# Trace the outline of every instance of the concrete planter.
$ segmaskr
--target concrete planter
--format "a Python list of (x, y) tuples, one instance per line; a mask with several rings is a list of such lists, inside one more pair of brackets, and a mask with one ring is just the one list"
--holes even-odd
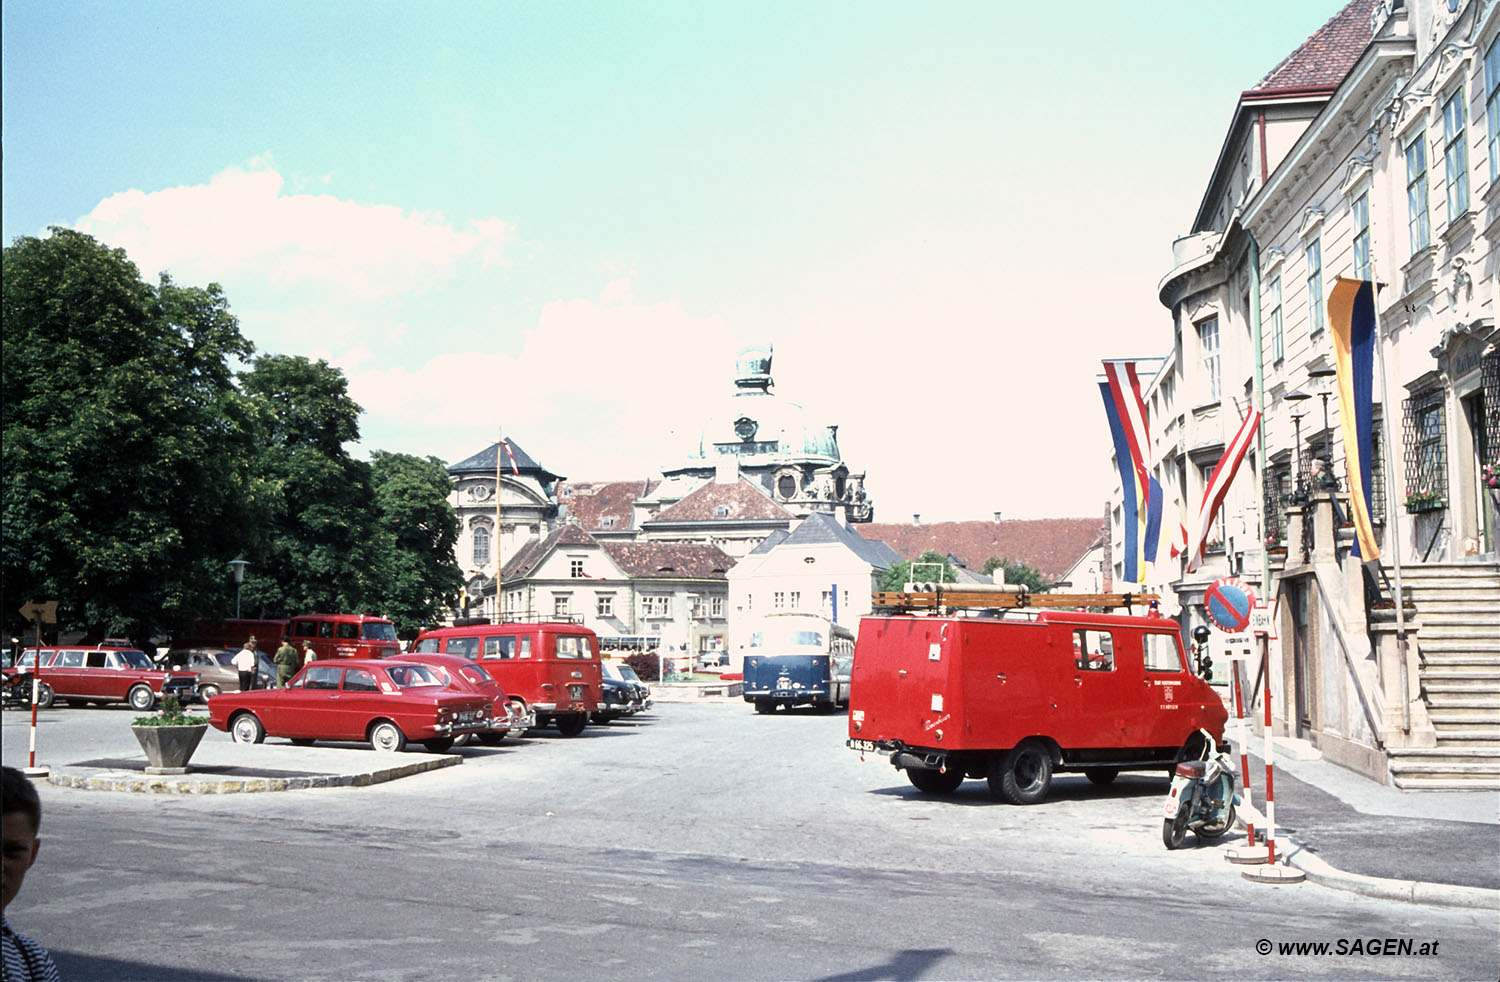
[(131, 726), (132, 730), (149, 762), (145, 770), (147, 774), (183, 774), (187, 772), (187, 764), (207, 729), (207, 723), (175, 726)]

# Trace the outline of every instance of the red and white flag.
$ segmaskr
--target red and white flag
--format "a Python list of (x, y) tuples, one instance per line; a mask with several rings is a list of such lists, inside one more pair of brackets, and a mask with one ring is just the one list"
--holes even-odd
[(1260, 412), (1252, 407), (1239, 429), (1223, 453), (1209, 480), (1199, 512), (1186, 572), (1194, 572), (1201, 566), (1203, 551), (1219, 509), (1240, 465), (1254, 437), (1260, 418)]
[(509, 443), (508, 439), (503, 439), (501, 445), (505, 456), (509, 458), (511, 468), (514, 475), (519, 475), (514, 453)]

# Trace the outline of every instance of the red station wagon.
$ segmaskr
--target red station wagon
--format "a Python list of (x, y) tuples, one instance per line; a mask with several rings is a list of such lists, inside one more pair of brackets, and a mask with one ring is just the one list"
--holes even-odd
[(488, 731), (492, 726), (492, 707), (489, 697), (453, 690), (431, 666), (393, 659), (379, 661), (344, 659), (308, 664), (285, 688), (220, 694), (209, 702), (211, 726), (229, 732), (237, 743), (261, 743), (267, 735), (290, 738), (294, 744), (307, 745), (316, 740), (368, 741), (375, 750), (393, 752), (403, 749), (408, 740), (417, 740), (434, 753), (449, 750), (458, 735)]
[(1045, 798), (1054, 771), (1081, 771), (1095, 783), (1105, 785), (1126, 769), (1169, 773), (1204, 728), (1220, 743), (1228, 713), (1219, 695), (1184, 662), (1177, 622), (1161, 617), (1044, 610), (1000, 617), (872, 616), (863, 618), (854, 654), (848, 745), (857, 752), (886, 754), (920, 792), (951, 794), (966, 777), (986, 778), (995, 798), (1026, 805)]
[(474, 625), (426, 630), (412, 644), (412, 653), (446, 653), (481, 662), (512, 700), (520, 700), (527, 711), (534, 712), (539, 727), (554, 721), (564, 736), (575, 736), (582, 732), (599, 703), (601, 672), (598, 642), (593, 630), (564, 620), (534, 623), (509, 622), (496, 625)]
[[(53, 649), (41, 649), (37, 706), (46, 710), (59, 698), (73, 705), (97, 704), (125, 701), (140, 713), (151, 710), (163, 695), (174, 695), (185, 705), (195, 698), (196, 674), (155, 670), (144, 652), (137, 649), (78, 646), (61, 646)], [(37, 650), (25, 651), (15, 668), (28, 672), (38, 663)]]

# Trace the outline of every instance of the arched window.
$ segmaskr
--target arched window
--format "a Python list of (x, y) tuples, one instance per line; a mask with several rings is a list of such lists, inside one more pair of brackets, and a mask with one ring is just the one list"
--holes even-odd
[(491, 536), (489, 528), (485, 526), (476, 526), (472, 531), (473, 553), (473, 565), (478, 566), (483, 566), (488, 564), (490, 560)]

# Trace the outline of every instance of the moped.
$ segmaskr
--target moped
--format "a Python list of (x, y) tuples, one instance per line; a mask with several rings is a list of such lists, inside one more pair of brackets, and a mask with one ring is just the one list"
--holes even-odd
[(1177, 763), (1165, 806), (1162, 834), (1165, 847), (1171, 851), (1181, 846), (1190, 828), (1201, 840), (1222, 836), (1232, 828), (1235, 820), (1236, 795), (1234, 769), (1228, 755), (1229, 744), (1220, 749), (1206, 730), (1199, 730), (1203, 738), (1200, 758), (1183, 760)]

